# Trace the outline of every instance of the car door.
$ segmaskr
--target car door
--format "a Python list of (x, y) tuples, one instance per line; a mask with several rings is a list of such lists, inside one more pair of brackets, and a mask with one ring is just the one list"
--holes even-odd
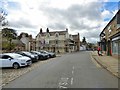
[(12, 60), (11, 62), (12, 58), (11, 57), (7, 55), (3, 55), (2, 58), (2, 67), (12, 67)]
[(2, 55), (0, 53), (0, 69), (2, 66)]

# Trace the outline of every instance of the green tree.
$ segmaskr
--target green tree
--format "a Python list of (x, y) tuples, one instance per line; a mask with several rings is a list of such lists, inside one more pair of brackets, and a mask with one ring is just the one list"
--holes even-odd
[(10, 43), (7, 41), (3, 41), (2, 44), (2, 50), (7, 50), (14, 49), (15, 45), (14, 43)]
[(14, 48), (13, 46), (14, 46), (12, 42), (12, 40), (17, 38), (17, 34), (15, 30), (13, 29), (8, 28), (4, 28), (3, 30), (2, 28), (2, 38), (8, 39), (7, 40), (5, 47), (6, 45), (6, 49), (10, 50)]

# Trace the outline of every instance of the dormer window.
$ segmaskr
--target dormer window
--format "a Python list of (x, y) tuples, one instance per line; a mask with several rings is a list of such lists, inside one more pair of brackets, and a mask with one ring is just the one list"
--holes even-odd
[(55, 36), (57, 39), (59, 37), (59, 33), (56, 33)]
[(50, 34), (48, 32), (46, 35), (46, 38), (50, 38)]

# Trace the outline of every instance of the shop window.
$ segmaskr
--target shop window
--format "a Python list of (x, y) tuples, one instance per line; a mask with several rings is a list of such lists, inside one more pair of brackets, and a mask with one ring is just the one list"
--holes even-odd
[(116, 41), (117, 42), (113, 41), (112, 44), (112, 53), (114, 54), (118, 54), (118, 42)]

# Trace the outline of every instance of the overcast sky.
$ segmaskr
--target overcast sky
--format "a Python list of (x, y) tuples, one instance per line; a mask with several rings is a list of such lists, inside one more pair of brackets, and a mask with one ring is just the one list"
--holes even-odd
[(22, 32), (27, 32), (28, 34), (32, 34), (34, 38), (39, 32), (41, 27), (44, 30), (42, 31), (46, 31), (47, 26), (48, 27), (50, 31), (63, 30), (65, 30), (67, 27), (70, 34), (75, 34), (80, 33), (80, 40), (85, 36), (88, 42), (97, 43), (95, 42), (99, 41), (99, 35), (100, 33), (108, 22), (109, 22), (116, 13), (118, 10), (118, 1), (120, 0), (0, 0), (0, 8), (3, 8), (8, 14), (7, 19), (9, 22), (9, 27), (13, 28), (13, 29), (17, 30), (18, 35)]

